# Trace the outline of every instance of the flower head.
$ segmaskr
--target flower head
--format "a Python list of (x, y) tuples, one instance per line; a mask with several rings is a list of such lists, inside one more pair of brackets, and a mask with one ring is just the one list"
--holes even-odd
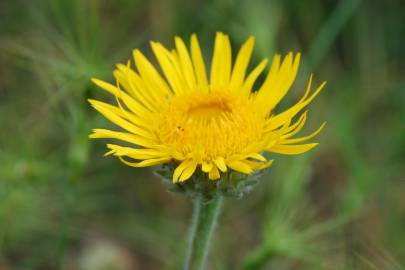
[(105, 155), (113, 155), (129, 166), (142, 167), (171, 163), (176, 165), (173, 175), (173, 182), (188, 180), (197, 170), (202, 170), (212, 180), (219, 179), (222, 173), (232, 170), (246, 174), (268, 167), (273, 163), (262, 154), (268, 152), (291, 155), (304, 153), (315, 147), (318, 143), (301, 143), (314, 137), (320, 132), (324, 125), (310, 135), (298, 138), (291, 138), (302, 129), (306, 121), (307, 113), (302, 111), (324, 87), (324, 82), (310, 95), (312, 77), (311, 75), (305, 94), (295, 105), (280, 113), (276, 113), (274, 109), (287, 93), (295, 79), (300, 61), (300, 54), (289, 53), (282, 60), (280, 55), (275, 55), (269, 71), (262, 84), (257, 90), (253, 88), (258, 77), (264, 70), (268, 62), (266, 58), (247, 73), (255, 39), (251, 37), (242, 45), (232, 65), (231, 47), (228, 35), (217, 32), (210, 71), (208, 75), (196, 35), (191, 35), (190, 50), (179, 37), (175, 37), (175, 50), (168, 50), (158, 42), (151, 42), (151, 46), (160, 67), (159, 71), (137, 48), (132, 52), (136, 69), (131, 68), (130, 62), (126, 65), (118, 64), (114, 74), (116, 81), (115, 85), (93, 78), (94, 83), (114, 96), (117, 102), (115, 106), (95, 100), (89, 100), (93, 107), (124, 131), (113, 131), (105, 129), (94, 129), (91, 138), (110, 138), (125, 142), (126, 146), (114, 144), (106, 144), (110, 151)]

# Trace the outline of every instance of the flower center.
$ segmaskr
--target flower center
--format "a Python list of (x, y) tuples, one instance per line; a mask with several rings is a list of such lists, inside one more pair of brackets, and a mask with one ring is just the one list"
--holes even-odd
[(158, 135), (162, 143), (172, 146), (174, 151), (180, 154), (184, 158), (191, 155), (194, 159), (209, 161), (218, 157), (227, 157), (236, 154), (240, 154), (250, 145), (252, 141), (256, 141), (261, 137), (264, 120), (255, 109), (248, 97), (244, 96), (239, 96), (227, 91), (219, 91), (205, 93), (195, 92), (187, 96), (178, 96), (173, 99), (166, 110), (162, 112), (160, 121), (157, 129)]
[(199, 104), (196, 105), (189, 108), (188, 113), (190, 117), (201, 118), (205, 118), (207, 119), (220, 116), (222, 112), (223, 113), (227, 113), (231, 112), (231, 109), (225, 100), (209, 100), (205, 102), (204, 101)]

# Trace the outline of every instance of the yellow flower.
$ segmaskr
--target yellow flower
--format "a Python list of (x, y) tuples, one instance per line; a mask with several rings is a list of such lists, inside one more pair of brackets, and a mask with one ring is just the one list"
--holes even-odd
[(233, 64), (229, 37), (222, 33), (217, 33), (214, 48), (209, 79), (196, 35), (191, 35), (190, 50), (179, 37), (175, 37), (175, 50), (168, 50), (158, 42), (151, 42), (151, 46), (161, 70), (157, 70), (139, 50), (135, 49), (133, 55), (136, 69), (131, 68), (129, 61), (127, 65), (119, 64), (114, 72), (116, 86), (94, 78), (94, 83), (114, 96), (117, 102), (116, 106), (94, 100), (89, 100), (92, 106), (112, 122), (126, 131), (113, 131), (105, 129), (94, 129), (89, 138), (110, 138), (126, 142), (127, 146), (106, 144), (110, 150), (106, 155), (114, 155), (127, 165), (135, 167), (144, 167), (167, 163), (177, 164), (173, 176), (173, 182), (188, 180), (198, 168), (208, 174), (209, 179), (214, 180), (230, 169), (246, 174), (271, 166), (272, 160), (267, 160), (262, 153), (269, 152), (291, 155), (304, 153), (316, 146), (317, 143), (298, 144), (314, 137), (320, 132), (324, 125), (310, 135), (299, 138), (291, 138), (302, 129), (306, 121), (307, 113), (302, 111), (324, 87), (325, 81), (310, 95), (312, 76), (310, 79), (304, 96), (293, 106), (281, 113), (276, 113), (274, 109), (288, 91), (295, 79), (299, 67), (300, 53), (294, 56), (291, 52), (282, 60), (280, 55), (275, 55), (269, 71), (262, 85), (255, 91), (254, 86), (258, 77), (264, 70), (268, 62), (266, 58), (250, 71), (247, 71), (254, 45), (254, 38), (250, 37), (241, 47)]

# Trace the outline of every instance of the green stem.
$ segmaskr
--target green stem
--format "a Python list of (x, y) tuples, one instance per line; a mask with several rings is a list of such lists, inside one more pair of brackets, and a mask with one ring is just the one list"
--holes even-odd
[(204, 268), (209, 249), (210, 239), (214, 229), (220, 210), (222, 203), (222, 196), (218, 196), (206, 203), (202, 197), (198, 197), (193, 200), (193, 214), (191, 228), (189, 233), (187, 254), (185, 258), (184, 270), (203, 270)]

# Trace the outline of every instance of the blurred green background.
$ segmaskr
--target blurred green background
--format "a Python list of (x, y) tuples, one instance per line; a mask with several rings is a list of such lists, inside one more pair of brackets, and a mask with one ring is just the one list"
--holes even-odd
[(89, 106), (85, 99), (90, 97), (108, 100), (108, 96), (90, 83), (93, 76), (112, 81), (112, 71), (116, 63), (126, 62), (135, 46), (151, 56), (148, 40), (157, 40), (172, 48), (175, 34), (188, 40), (191, 33), (198, 33), (207, 60), (210, 56), (215, 32), (222, 31), (230, 34), (235, 51), (250, 34), (256, 36), (255, 62), (278, 53), (285, 54), (289, 51), (302, 51), (303, 60), (298, 79), (283, 106), (291, 105), (303, 92), (309, 73), (314, 72), (317, 83), (328, 80), (327, 88), (311, 105), (307, 133), (326, 119), (328, 125), (319, 137), (320, 146), (306, 155), (291, 157), (274, 156), (276, 160), (256, 189), (240, 200), (227, 199), (212, 245), (208, 269), (333, 269), (405, 269), (405, 36), (404, 1), (400, 0), (327, 0), (250, 1), (228, 0), (209, 1), (55, 0), (1, 0), (0, 9), (0, 269), (62, 269), (71, 270), (180, 269), (191, 212), (190, 200), (178, 194), (168, 193), (159, 179), (148, 169), (135, 169), (127, 167), (114, 158), (103, 158), (105, 141), (89, 141), (87, 137), (91, 128), (112, 126)]

